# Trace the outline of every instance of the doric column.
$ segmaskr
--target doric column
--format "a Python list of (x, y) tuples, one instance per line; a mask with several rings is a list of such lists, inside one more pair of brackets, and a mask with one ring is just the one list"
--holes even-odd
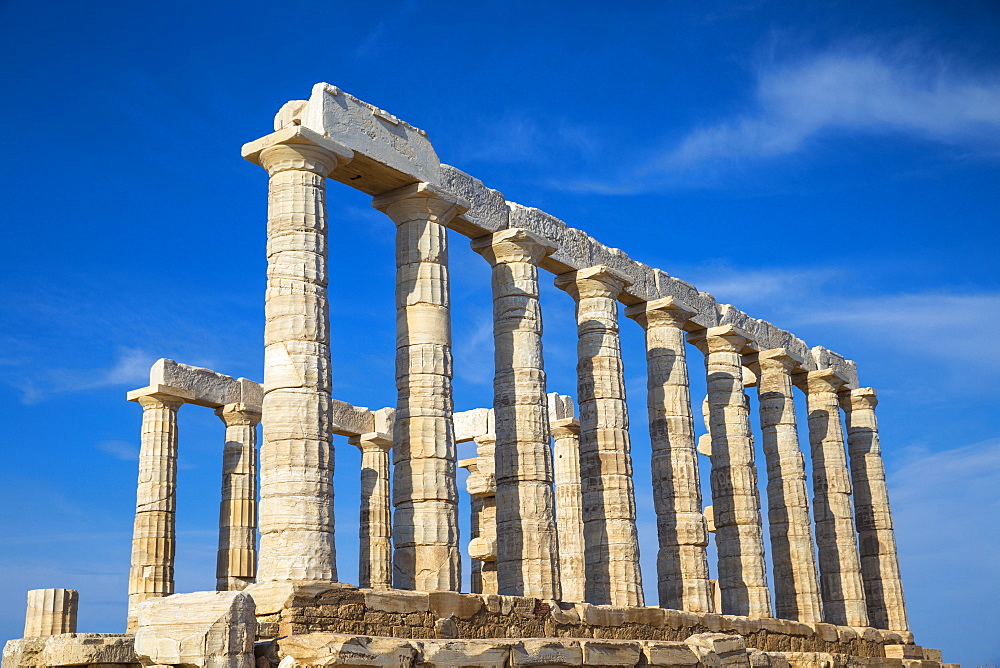
[(556, 249), (554, 245), (523, 229), (507, 229), (473, 240), (472, 249), (483, 256), (492, 266), (495, 365), (494, 388), (497, 537), (497, 574), (500, 594), (557, 600), (561, 598), (553, 480), (551, 441), (542, 353), (542, 317), (539, 303), (538, 262)]
[(702, 508), (702, 499), (694, 434), (683, 327), (694, 314), (693, 310), (670, 297), (626, 307), (625, 314), (640, 324), (645, 331), (648, 383), (647, 401), (651, 449), (652, 484), (659, 544), (657, 560), (659, 603), (661, 607), (696, 612), (712, 612), (712, 596), (707, 557), (708, 534)]
[(792, 373), (803, 361), (784, 349), (771, 349), (758, 353), (752, 367), (758, 375), (758, 393), (761, 425), (767, 472), (768, 515), (775, 594), (775, 614), (779, 618), (811, 623), (823, 621), (803, 457), (799, 443), (793, 391)]
[(767, 584), (757, 471), (754, 460), (754, 449), (742, 374), (742, 353), (750, 348), (750, 335), (732, 325), (723, 325), (691, 334), (688, 339), (704, 353), (707, 373), (708, 401), (711, 442), (711, 485), (719, 562), (718, 569), (723, 614), (757, 617), (771, 617), (770, 593)]
[(594, 604), (643, 605), (643, 596), (636, 526), (628, 420), (618, 326), (618, 295), (630, 282), (622, 275), (604, 264), (556, 276), (555, 285), (568, 292), (575, 299), (578, 328), (578, 398), (581, 424), (580, 453), (586, 569), (586, 601)]
[(148, 598), (174, 594), (174, 582), (176, 483), (178, 444), (177, 413), (184, 400), (175, 396), (154, 392), (142, 395), (130, 393), (129, 398), (143, 406), (136, 507), (132, 544), (131, 567), (129, 581), (128, 630), (135, 631), (138, 604)]
[(23, 637), (27, 638), (54, 635), (77, 632), (77, 623), (79, 596), (78, 591), (65, 589), (36, 589), (27, 591), (27, 604)]
[(570, 417), (551, 422), (551, 431), (554, 442), (554, 477), (562, 601), (585, 602), (585, 548), (582, 509), (583, 503), (580, 472), (580, 424), (578, 419)]
[(359, 448), (362, 454), (361, 469), (361, 502), (359, 536), (359, 586), (365, 588), (391, 588), (391, 532), (389, 452), (393, 443), (387, 434), (370, 433), (350, 438), (349, 442)]
[(469, 208), (467, 203), (447, 191), (427, 183), (417, 183), (374, 197), (372, 206), (384, 212), (396, 225), (397, 308), (396, 373), (398, 399), (393, 438), (394, 465), (393, 576), (395, 588), (428, 591), (457, 591), (460, 586), (460, 560), (457, 516), (456, 453), (453, 419), (451, 331), (446, 223)]
[(809, 372), (796, 378), (797, 384), (806, 391), (809, 433), (812, 459), (814, 497), (813, 501), (824, 621), (834, 624), (860, 627), (869, 625), (862, 582), (855, 526), (851, 502), (851, 480), (846, 456), (842, 422), (837, 394), (845, 386), (845, 381), (832, 368)]
[(477, 457), (460, 461), (459, 465), (467, 469), (470, 473), (466, 483), (471, 500), (470, 537), (468, 552), (471, 559), (471, 592), (482, 594), (498, 594), (497, 553), (497, 515), (495, 469), (495, 450), (496, 436), (493, 432), (474, 437), (477, 448)]
[(223, 456), (222, 494), (220, 508), (220, 526), (217, 568), (217, 591), (240, 590), (255, 582), (257, 561), (256, 546), (257, 519), (256, 498), (257, 477), (256, 472), (256, 426), (261, 418), (260, 409), (236, 402), (217, 409), (216, 413), (224, 423), (226, 428)]
[(337, 580), (333, 504), (334, 458), (330, 432), (331, 392), (327, 265), (328, 231), (325, 197), (327, 174), (354, 156), (350, 150), (336, 142), (295, 125), (244, 146), (243, 156), (265, 168), (270, 176), (267, 235), (267, 288), (265, 302), (265, 334), (259, 524), (261, 533), (258, 572), (258, 581), (308, 579)]
[(875, 627), (900, 631), (908, 630), (907, 618), (883, 463), (879, 441), (878, 427), (874, 408), (878, 404), (875, 391), (870, 387), (840, 392), (841, 403), (846, 415), (848, 448), (854, 493), (854, 502), (859, 542), (862, 578), (870, 623)]

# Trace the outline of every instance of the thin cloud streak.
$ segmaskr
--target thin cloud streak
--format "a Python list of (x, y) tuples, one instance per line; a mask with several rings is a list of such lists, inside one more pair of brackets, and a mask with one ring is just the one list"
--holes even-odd
[(954, 145), (995, 158), (1000, 154), (1000, 77), (977, 79), (958, 75), (946, 68), (897, 63), (874, 53), (832, 53), (759, 75), (756, 94), (759, 109), (753, 113), (692, 132), (680, 144), (653, 165), (653, 169), (667, 172), (739, 160), (766, 158), (799, 152), (809, 140), (826, 131), (841, 130), (881, 134), (897, 132), (936, 142)]

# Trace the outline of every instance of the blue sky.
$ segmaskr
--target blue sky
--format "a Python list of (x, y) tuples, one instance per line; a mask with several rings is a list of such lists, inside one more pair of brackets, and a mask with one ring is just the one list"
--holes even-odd
[[(0, 448), (0, 639), (20, 636), (27, 588), (70, 587), (81, 591), (80, 629), (118, 632), (123, 624), (141, 409), (124, 401), (124, 391), (144, 385), (149, 365), (160, 356), (256, 379), (261, 377), (266, 175), (239, 157), (240, 144), (266, 134), (281, 103), (306, 97), (313, 83), (326, 80), (426, 130), (443, 160), (480, 178), (511, 200), (538, 207), (745, 310), (858, 361), (862, 384), (876, 387), (910, 618), (918, 643), (944, 649), (946, 660), (972, 665), (1000, 662), (996, 593), (1000, 590), (1000, 440), (994, 387), (1000, 364), (997, 189), (1000, 163), (1000, 8), (990, 2), (420, 3), (275, 5), (261, 2), (175, 2), (124, 8), (120, 3), (0, 2), (0, 99), (5, 121), (0, 223), (7, 252), (0, 266)], [(393, 226), (360, 194), (333, 182), (329, 190), (335, 395), (372, 408), (393, 404)], [(178, 590), (213, 588), (222, 424), (210, 411), (191, 406), (181, 409)], [(491, 394), (489, 270), (458, 235), (452, 238), (457, 410), (489, 405)], [(655, 531), (649, 494), (642, 341), (640, 328), (626, 320), (623, 330), (647, 597), (655, 602)], [(573, 306), (545, 275), (543, 297), (549, 389), (575, 395)], [(336, 484), (341, 579), (356, 582), (358, 452), (338, 437)], [(692, 350), (693, 393), (704, 393), (698, 353)]]

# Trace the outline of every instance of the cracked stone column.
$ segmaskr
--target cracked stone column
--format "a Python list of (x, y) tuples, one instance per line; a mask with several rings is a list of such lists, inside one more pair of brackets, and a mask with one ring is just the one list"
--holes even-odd
[(532, 233), (521, 229), (507, 229), (473, 240), (471, 247), (492, 265), (495, 370), (494, 383), (497, 568), (499, 594), (557, 600), (561, 599), (550, 430), (542, 349), (542, 317), (539, 301), (538, 262), (556, 249), (554, 245)]
[(823, 621), (803, 456), (799, 443), (793, 391), (792, 374), (803, 361), (784, 349), (769, 349), (757, 354), (753, 370), (757, 373), (760, 417), (767, 474), (768, 515), (775, 594), (775, 613), (778, 618), (812, 623)]
[(259, 523), (261, 532), (258, 571), (258, 581), (337, 580), (333, 503), (334, 455), (331, 440), (331, 390), (327, 267), (328, 229), (326, 205), (326, 177), (332, 170), (353, 158), (353, 152), (334, 141), (299, 126), (290, 126), (243, 147), (243, 156), (266, 169), (270, 177), (267, 234), (267, 288), (265, 302), (265, 335)]
[(418, 183), (376, 196), (372, 204), (396, 224), (397, 309), (396, 376), (398, 399), (393, 438), (394, 468), (393, 582), (396, 588), (426, 591), (458, 591), (461, 585), (456, 476), (456, 448), (453, 419), (451, 333), (447, 233), (446, 224), (469, 208), (467, 202), (440, 188), (426, 183)]
[(223, 463), (222, 494), (220, 508), (220, 527), (217, 566), (217, 591), (241, 590), (255, 582), (257, 562), (256, 543), (257, 521), (256, 497), (257, 493), (256, 438), (256, 425), (260, 422), (261, 414), (257, 408), (241, 403), (233, 403), (215, 410), (226, 427)]
[(688, 339), (704, 353), (707, 373), (708, 401), (711, 442), (711, 484), (718, 556), (719, 587), (721, 592), (722, 614), (758, 617), (771, 617), (770, 593), (767, 584), (757, 473), (754, 457), (754, 446), (743, 382), (742, 353), (752, 349), (750, 335), (731, 324), (691, 333)]
[(174, 593), (174, 581), (176, 485), (178, 445), (177, 411), (184, 402), (182, 398), (154, 391), (144, 394), (130, 393), (129, 399), (138, 402), (143, 409), (136, 504), (129, 583), (128, 624), (129, 632), (134, 632), (137, 621), (137, 605), (148, 598), (167, 596)]
[(859, 627), (868, 626), (868, 621), (851, 499), (852, 488), (845, 448), (838, 393), (845, 385), (845, 380), (831, 368), (809, 372), (797, 378), (797, 384), (805, 390), (807, 398), (809, 435), (812, 459), (814, 498), (813, 503), (824, 621), (833, 624)]
[(653, 493), (659, 544), (657, 560), (659, 603), (661, 607), (696, 612), (712, 612), (712, 593), (707, 557), (708, 533), (703, 509), (693, 423), (686, 358), (684, 326), (696, 312), (671, 297), (626, 307), (625, 314), (640, 324), (645, 331), (648, 383), (647, 403), (652, 454), (651, 459)]
[(630, 282), (622, 275), (604, 264), (556, 276), (555, 285), (568, 292), (575, 299), (578, 328), (578, 397), (581, 429), (580, 444), (580, 462), (585, 544), (586, 601), (590, 603), (629, 606), (644, 605), (635, 515), (635, 507), (627, 411), (619, 335), (617, 296)]
[(550, 426), (554, 444), (554, 479), (562, 600), (572, 602), (585, 602), (585, 577), (584, 538), (580, 468), (580, 424), (577, 418), (571, 417), (552, 421)]
[(27, 591), (27, 604), (23, 637), (28, 638), (54, 635), (77, 632), (77, 623), (79, 596), (78, 591), (65, 589), (36, 589)]
[(473, 439), (477, 446), (477, 457), (463, 460), (458, 464), (470, 472), (466, 485), (471, 498), (470, 539), (468, 550), (471, 561), (471, 592), (482, 594), (498, 594), (496, 502), (495, 459), (494, 459), (496, 439), (495, 433), (487, 433)]
[(881, 453), (875, 407), (878, 403), (875, 391), (872, 387), (841, 391), (840, 398), (846, 417), (848, 448), (854, 493), (855, 513), (859, 538), (861, 570), (869, 621), (873, 627), (901, 631), (909, 630), (884, 469)]
[(392, 564), (390, 493), (390, 472), (389, 453), (393, 440), (386, 434), (370, 433), (350, 438), (349, 442), (359, 448), (362, 454), (361, 467), (361, 502), (359, 536), (359, 586), (363, 588), (387, 589), (391, 587)]

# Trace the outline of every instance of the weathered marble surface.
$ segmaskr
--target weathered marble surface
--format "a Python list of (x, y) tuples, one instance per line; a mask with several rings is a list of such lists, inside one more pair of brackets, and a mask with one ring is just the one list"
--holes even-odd
[(694, 313), (687, 305), (669, 297), (628, 307), (624, 314), (640, 324), (645, 332), (647, 367), (647, 404), (650, 436), (654, 507), (657, 517), (658, 546), (657, 567), (659, 602), (662, 607), (709, 613), (713, 608), (707, 556), (708, 534), (706, 520), (702, 510), (702, 498), (690, 398), (684, 328)]
[(75, 590), (55, 588), (28, 590), (24, 629), (24, 637), (37, 637), (76, 633), (79, 602), (79, 593)]
[(135, 638), (135, 653), (143, 666), (203, 666), (207, 668), (255, 668), (254, 643), (257, 636), (256, 608), (253, 597), (243, 592), (196, 592), (148, 600), (139, 605), (138, 622)]

